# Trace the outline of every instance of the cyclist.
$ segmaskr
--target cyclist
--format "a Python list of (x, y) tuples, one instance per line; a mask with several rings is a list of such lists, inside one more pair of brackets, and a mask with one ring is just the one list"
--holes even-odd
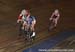
[(56, 27), (58, 22), (59, 16), (60, 18), (59, 10), (57, 8), (52, 14), (49, 20), (51, 21), (51, 19), (53, 24), (54, 22), (54, 27)]
[(18, 18), (17, 23), (22, 22), (23, 22), (22, 28), (24, 31), (24, 27), (26, 31), (26, 27), (30, 25), (32, 26), (30, 27), (33, 33), (31, 37), (35, 36), (35, 27), (34, 29), (36, 22), (36, 21), (35, 17), (31, 16), (29, 11), (24, 9), (23, 9), (20, 14)]

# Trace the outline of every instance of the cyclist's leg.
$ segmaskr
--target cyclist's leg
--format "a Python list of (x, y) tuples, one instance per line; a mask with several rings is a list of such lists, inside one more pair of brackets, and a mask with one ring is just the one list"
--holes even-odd
[(55, 23), (54, 25), (56, 28), (58, 20), (56, 19), (54, 19), (54, 23)]
[(28, 25), (26, 21), (25, 20), (22, 27), (23, 31), (25, 40), (29, 39), (28, 38), (28, 33), (27, 35), (28, 31)]
[(35, 25), (33, 22), (31, 25), (31, 31), (35, 31), (34, 27)]
[(34, 21), (36, 20), (32, 21), (31, 28), (32, 31), (36, 31), (35, 30), (36, 21)]
[(26, 21), (24, 21), (23, 24), (22, 29), (24, 30), (26, 25), (27, 25)]
[(35, 27), (36, 21), (32, 21), (31, 28), (31, 29), (33, 33), (31, 37), (35, 36)]

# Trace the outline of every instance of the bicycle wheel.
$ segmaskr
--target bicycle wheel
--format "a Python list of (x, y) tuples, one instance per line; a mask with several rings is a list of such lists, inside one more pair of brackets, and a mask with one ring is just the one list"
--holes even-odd
[(54, 30), (55, 24), (52, 19), (49, 23), (49, 30), (50, 32), (53, 28)]

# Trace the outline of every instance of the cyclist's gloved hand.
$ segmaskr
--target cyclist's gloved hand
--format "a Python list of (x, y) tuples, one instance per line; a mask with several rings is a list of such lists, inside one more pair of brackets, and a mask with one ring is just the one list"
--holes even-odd
[(19, 20), (17, 20), (17, 23), (19, 23)]

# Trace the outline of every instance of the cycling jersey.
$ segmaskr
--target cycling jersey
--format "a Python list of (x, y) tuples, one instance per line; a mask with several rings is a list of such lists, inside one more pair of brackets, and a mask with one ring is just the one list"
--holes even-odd
[(30, 16), (27, 20), (26, 16), (22, 16), (22, 20), (27, 22), (27, 24), (32, 24), (32, 20), (33, 22), (35, 18), (34, 16)]
[(56, 14), (55, 16), (54, 14), (53, 18), (57, 18)]

